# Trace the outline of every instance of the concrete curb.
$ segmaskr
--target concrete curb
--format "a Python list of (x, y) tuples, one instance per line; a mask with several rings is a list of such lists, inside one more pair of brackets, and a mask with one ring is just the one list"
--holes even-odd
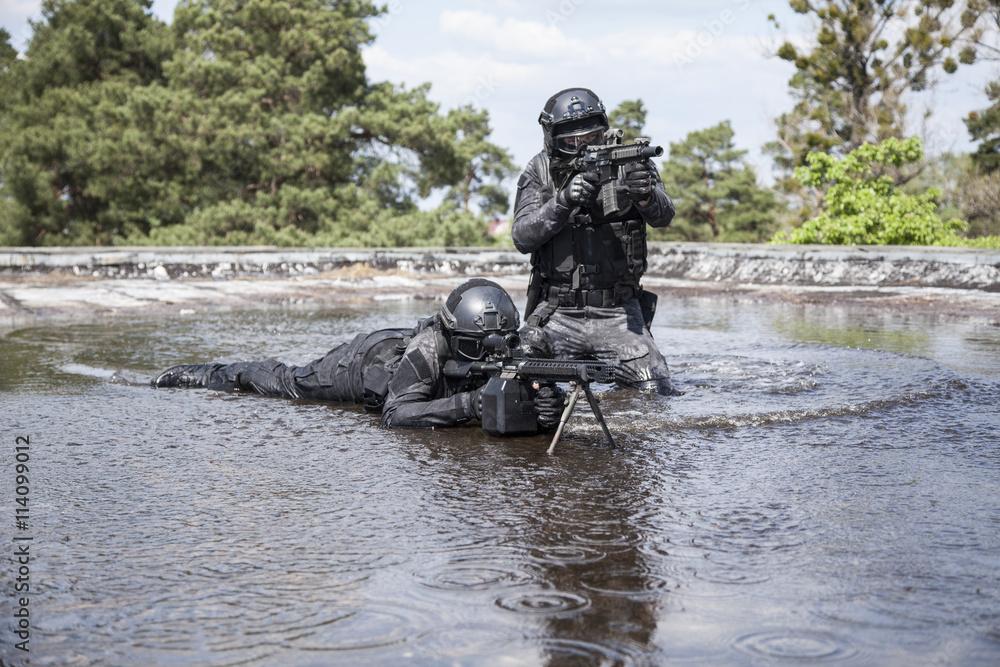
[[(272, 247), (192, 247), (160, 248), (124, 247), (110, 248), (0, 248), (0, 278), (64, 271), (80, 277), (143, 279), (270, 277), (309, 276), (362, 264), (377, 271), (396, 270), (414, 274), (527, 274), (529, 258), (513, 249), (483, 248), (412, 248), (390, 249), (341, 248), (296, 249)], [(856, 286), (860, 287), (915, 286), (1000, 291), (1000, 251), (961, 248), (860, 246), (849, 247), (737, 244), (650, 243), (648, 276), (657, 278), (767, 285)]]
[[(529, 270), (528, 257), (510, 248), (302, 249), (254, 248), (0, 248), (0, 328), (30, 326), (40, 318), (82, 318), (129, 313), (174, 312), (182, 315), (208, 309), (312, 308), (351, 305), (369, 308), (373, 301), (442, 299), (464, 278), (489, 275), (519, 300), (525, 294)], [(964, 249), (921, 248), (782, 246), (726, 244), (658, 243), (650, 245), (645, 285), (657, 293), (718, 298), (764, 298), (805, 303), (863, 303), (867, 306), (988, 318), (992, 323), (1000, 312), (1000, 252)]]
[(208, 278), (309, 276), (363, 264), (377, 271), (397, 270), (415, 274), (487, 272), (494, 273), (527, 273), (529, 258), (513, 249), (477, 248), (411, 248), (397, 249), (333, 248), (299, 249), (271, 247), (175, 247), (169, 248), (54, 248), (33, 249), (0, 248), (0, 275), (46, 273), (58, 270), (72, 271), (74, 275), (102, 278)]
[(854, 246), (850, 247), (730, 244), (708, 245), (686, 244), (657, 244), (649, 250), (649, 275), (666, 278), (759, 285), (785, 285), (879, 287), (929, 287), (1000, 292), (1000, 250), (896, 246)]

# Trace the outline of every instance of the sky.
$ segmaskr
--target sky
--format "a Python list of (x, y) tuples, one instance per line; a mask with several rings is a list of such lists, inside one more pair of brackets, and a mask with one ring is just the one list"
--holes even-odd
[[(441, 112), (468, 103), (489, 112), (492, 131), (491, 141), (507, 149), (521, 168), (541, 149), (542, 135), (536, 119), (546, 100), (557, 91), (576, 86), (591, 88), (601, 97), (609, 111), (625, 100), (641, 99), (648, 113), (645, 134), (667, 150), (690, 133), (729, 120), (737, 142), (765, 184), (773, 182), (772, 165), (759, 149), (775, 135), (774, 119), (793, 105), (786, 91), (794, 66), (772, 55), (785, 39), (806, 47), (811, 33), (809, 19), (792, 13), (786, 0), (380, 0), (388, 12), (371, 23), (377, 39), (363, 51), (370, 81), (388, 81), (413, 87), (430, 81), (430, 98), (441, 105)], [(970, 110), (987, 106), (983, 86), (1000, 72), (998, 66), (982, 64), (945, 78), (935, 92), (917, 96), (909, 102), (915, 117), (930, 109), (930, 119), (919, 123), (931, 154), (972, 149), (962, 120)], [(11, 33), (13, 46), (23, 51), (31, 34), (28, 18), (39, 20), (41, 0), (2, 0), (0, 25)], [(153, 0), (152, 13), (171, 23), (176, 0)], [(769, 13), (778, 17), (779, 29), (767, 21)]]

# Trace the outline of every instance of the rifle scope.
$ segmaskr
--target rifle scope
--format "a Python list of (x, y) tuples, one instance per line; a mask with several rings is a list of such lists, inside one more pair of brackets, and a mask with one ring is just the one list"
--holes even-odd
[(483, 342), (484, 348), (490, 356), (497, 356), (507, 358), (520, 348), (520, 341), (519, 336), (515, 333), (511, 332), (502, 335), (493, 333), (486, 336)]

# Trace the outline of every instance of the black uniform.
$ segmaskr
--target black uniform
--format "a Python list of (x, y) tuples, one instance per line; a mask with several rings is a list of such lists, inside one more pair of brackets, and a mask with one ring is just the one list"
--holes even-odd
[(199, 387), (228, 391), (248, 391), (269, 396), (326, 401), (364, 403), (369, 409), (382, 410), (382, 424), (389, 427), (425, 427), (457, 425), (478, 417), (474, 403), (478, 396), (475, 390), (486, 383), (486, 378), (456, 379), (446, 378), (442, 371), (445, 362), (450, 356), (449, 346), (434, 318), (428, 318), (412, 330), (393, 329), (358, 335), (350, 342), (336, 347), (321, 358), (302, 366), (290, 366), (273, 359), (261, 361), (183, 365), (173, 367), (160, 374), (151, 383), (158, 387)]
[(568, 184), (572, 172), (562, 169), (543, 151), (529, 163), (519, 180), (512, 227), (513, 244), (523, 253), (531, 253), (532, 269), (540, 283), (540, 304), (525, 318), (530, 330), (521, 336), (530, 345), (548, 344), (552, 356), (571, 359), (589, 354), (616, 364), (616, 379), (620, 385), (675, 394), (667, 366), (648, 329), (651, 307), (645, 313), (641, 303), (653, 295), (644, 295), (639, 281), (647, 268), (646, 225), (666, 227), (676, 212), (654, 167), (631, 164), (618, 179), (619, 202), (629, 202), (624, 184), (626, 174), (633, 169), (648, 169), (654, 184), (647, 205), (632, 204), (611, 218), (605, 218), (599, 204), (592, 209), (575, 207), (556, 194)]

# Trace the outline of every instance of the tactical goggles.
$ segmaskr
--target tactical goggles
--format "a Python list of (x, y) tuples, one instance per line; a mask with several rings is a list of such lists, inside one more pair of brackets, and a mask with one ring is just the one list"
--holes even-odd
[(452, 344), (456, 355), (467, 360), (476, 361), (482, 359), (485, 354), (485, 349), (483, 337), (461, 335), (457, 334), (452, 334)]
[(467, 360), (476, 361), (481, 359), (488, 355), (494, 355), (509, 356), (520, 348), (520, 340), (518, 335), (512, 331), (505, 332), (501, 331), (482, 335), (474, 335), (452, 334), (452, 341), (453, 349), (456, 355)]
[(586, 131), (580, 131), (554, 136), (554, 142), (556, 149), (569, 154), (575, 154), (579, 152), (581, 148), (596, 144), (600, 139), (604, 129), (599, 128)]

